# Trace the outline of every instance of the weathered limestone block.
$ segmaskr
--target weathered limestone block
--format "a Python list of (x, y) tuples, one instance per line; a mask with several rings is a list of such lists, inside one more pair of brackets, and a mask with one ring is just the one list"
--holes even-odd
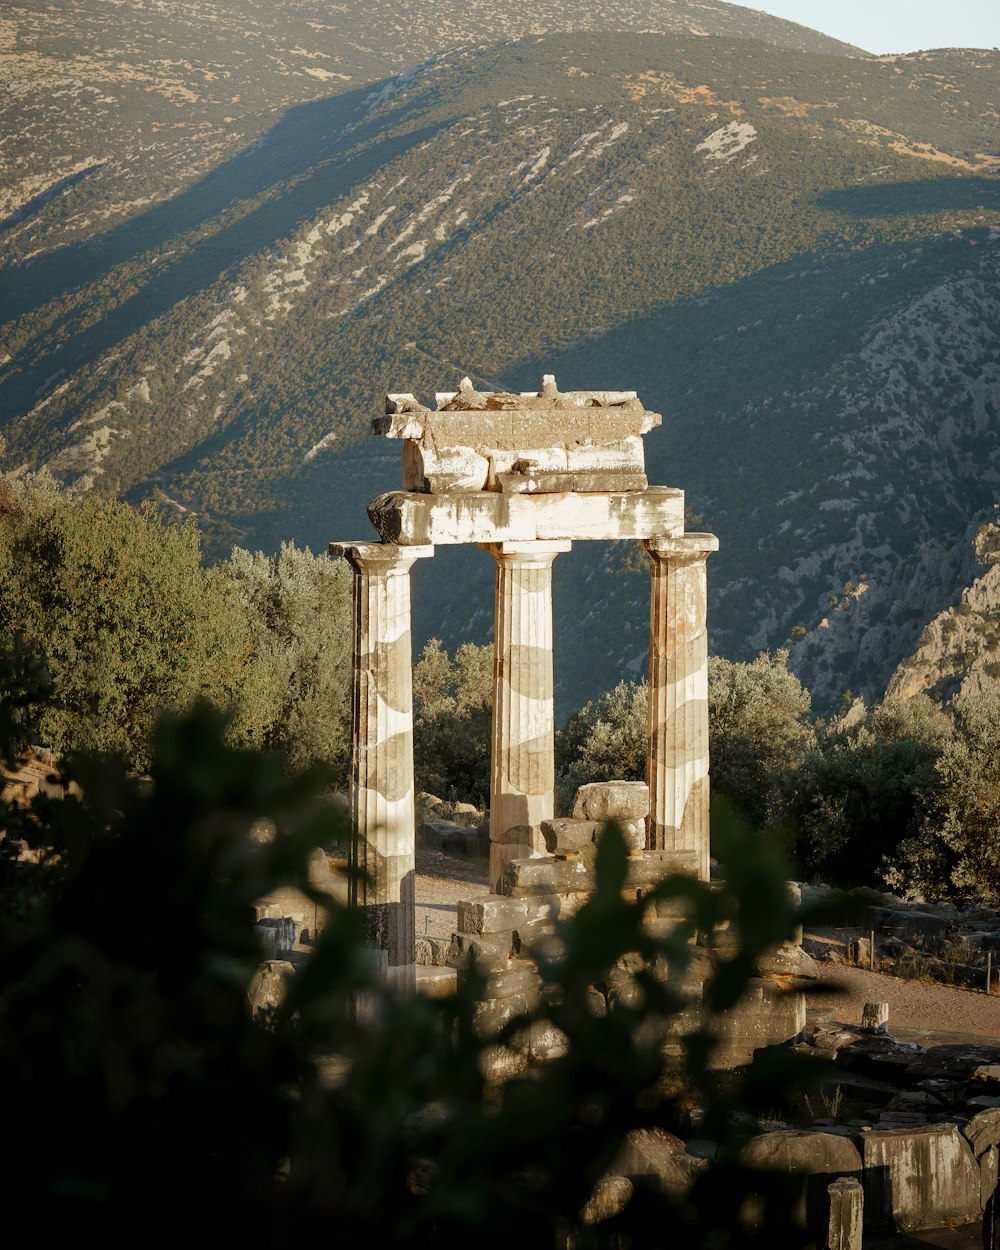
[(481, 1039), (492, 1039), (515, 1017), (526, 1014), (529, 1008), (527, 997), (513, 995), (502, 999), (485, 999), (476, 1004), (473, 1015), (473, 1026), (476, 1033)]
[(457, 932), (452, 935), (446, 961), (449, 966), (460, 967), (474, 963), (485, 969), (501, 968), (506, 966), (513, 952), (513, 930), (507, 930), (488, 934), (472, 934)]
[(800, 946), (789, 943), (785, 943), (771, 951), (766, 952), (757, 957), (754, 968), (755, 975), (781, 981), (815, 981), (819, 975), (819, 969), (815, 962)]
[(709, 880), (707, 648), (706, 615), (707, 608), (706, 559), (719, 545), (714, 535), (692, 534), (673, 539), (653, 540), (642, 543), (651, 559), (651, 599), (649, 669), (649, 741), (646, 773), (650, 792), (647, 840), (648, 849), (685, 849), (697, 852), (699, 878)]
[(980, 1218), (980, 1171), (971, 1149), (954, 1124), (942, 1123), (906, 1128), (876, 1129), (864, 1134), (861, 1143), (864, 1166), (865, 1228), (872, 1231), (893, 1231), (971, 1223)]
[(580, 1212), (580, 1223), (590, 1226), (602, 1223), (621, 1214), (627, 1208), (634, 1192), (633, 1184), (625, 1176), (609, 1175), (603, 1177), (598, 1181), (590, 1198)]
[(810, 1230), (818, 1240), (824, 1233), (828, 1222), (829, 1206), (828, 1188), (832, 1182), (847, 1176), (857, 1181), (861, 1177), (862, 1161), (858, 1149), (850, 1139), (836, 1134), (789, 1129), (766, 1133), (752, 1139), (741, 1151), (741, 1162), (756, 1170), (796, 1174), (805, 1178), (800, 1200), (792, 1214), (797, 1226)]
[(439, 447), (408, 439), (403, 445), (403, 490), (415, 492), (439, 494), (455, 491), (463, 492), (485, 490), (490, 476), (490, 462), (488, 456), (468, 447)]
[[(476, 392), (468, 378), (463, 379), (458, 392), (439, 393), (437, 411), (424, 407), (410, 394), (387, 395), (386, 415), (371, 423), (374, 434), (406, 440), (403, 481), (407, 490), (428, 492), (497, 490), (502, 477), (530, 478), (535, 473), (567, 476), (573, 471), (587, 473), (594, 479), (591, 489), (605, 491), (620, 488), (623, 476), (640, 477), (645, 487), (642, 435), (661, 423), (660, 415), (645, 411), (633, 392), (559, 392), (551, 375), (546, 377), (538, 394), (516, 395), (504, 392)], [(526, 489), (546, 489), (545, 485), (530, 485)]]
[(296, 924), (294, 918), (290, 917), (268, 917), (257, 921), (255, 926), (261, 945), (262, 954), (266, 960), (283, 959), (294, 949), (296, 938)]
[(649, 484), (645, 473), (635, 471), (607, 470), (538, 470), (526, 466), (513, 468), (510, 472), (496, 474), (494, 480), (502, 493), (529, 494), (554, 494), (564, 492), (583, 494), (613, 492), (644, 491)]
[(804, 994), (794, 990), (786, 990), (771, 980), (752, 979), (744, 996), (736, 1006), (707, 1019), (705, 1026), (720, 1039), (710, 1059), (713, 1069), (737, 1066), (750, 1062), (755, 1049), (797, 1039), (806, 1025), (806, 1007)]
[[(493, 892), (509, 861), (545, 853), (540, 822), (554, 817), (554, 729), (552, 633), (552, 564), (556, 554), (569, 549), (569, 542), (545, 543), (492, 543), (486, 546), (496, 563), (490, 812), (490, 881)], [(516, 842), (508, 840), (511, 831), (518, 831)]]
[(862, 1250), (864, 1195), (860, 1180), (854, 1177), (843, 1177), (828, 1185), (828, 1219), (824, 1250)]
[(665, 1130), (658, 1128), (632, 1129), (626, 1136), (619, 1154), (611, 1167), (613, 1172), (627, 1177), (634, 1182), (640, 1179), (655, 1182), (668, 1193), (679, 1196), (687, 1193), (695, 1176), (705, 1167), (705, 1161), (688, 1155), (683, 1141)]
[(521, 996), (531, 1001), (537, 994), (541, 982), (538, 971), (531, 959), (519, 958), (505, 960), (490, 965), (484, 992), (486, 998), (504, 999), (514, 996)]
[(554, 962), (565, 956), (565, 942), (555, 931), (552, 921), (546, 919), (527, 923), (514, 931), (514, 952), (527, 955), (533, 958), (537, 956)]
[(548, 853), (578, 851), (593, 844), (603, 826), (603, 822), (574, 818), (556, 818), (541, 822), (541, 830)]
[(1000, 1107), (985, 1109), (973, 1115), (962, 1130), (974, 1153), (978, 1157), (991, 1147), (1000, 1145)]
[(529, 1063), (528, 1054), (514, 1047), (498, 1044), (492, 1044), (481, 1048), (478, 1057), (478, 1066), (484, 1080), (489, 1084), (500, 1084), (523, 1073)]
[(528, 905), (524, 899), (514, 899), (495, 894), (490, 894), (459, 901), (457, 907), (457, 928), (465, 934), (492, 934), (521, 928), (528, 923)]
[(876, 1034), (889, 1034), (889, 1003), (882, 1001), (864, 1003), (861, 1019), (861, 1027), (864, 1031)]
[(584, 785), (578, 788), (574, 802), (573, 813), (574, 819), (605, 822), (612, 820), (617, 821), (645, 820), (649, 812), (649, 790), (644, 782), (632, 781), (611, 781)]
[[(571, 861), (541, 858), (513, 860), (507, 864), (495, 887), (496, 894), (518, 897), (529, 895), (562, 895), (582, 892), (587, 894), (592, 886), (592, 873), (582, 861)], [(561, 906), (558, 914), (566, 914)]]
[(454, 994), (457, 987), (457, 977), (456, 970), (452, 968), (434, 965), (423, 966), (418, 963), (416, 971), (416, 992), (424, 997), (435, 998), (443, 998)]
[(570, 493), (543, 495), (452, 492), (434, 495), (411, 492), (390, 492), (377, 497), (368, 507), (368, 516), (383, 542), (407, 547), (432, 544), (445, 545), (513, 541), (624, 540), (683, 534), (683, 491), (667, 487), (649, 486), (645, 491), (574, 495)]
[(980, 1157), (978, 1161), (980, 1172), (980, 1205), (984, 1211), (996, 1191), (998, 1182), (998, 1159), (1000, 1159), (1000, 1153), (995, 1145), (991, 1145)]
[(634, 889), (645, 889), (654, 886), (667, 877), (676, 874), (696, 877), (699, 863), (696, 851), (677, 849), (662, 850), (646, 851), (641, 857), (629, 858), (626, 867), (625, 885)]
[(265, 1018), (275, 1012), (281, 1005), (287, 993), (290, 981), (295, 975), (294, 967), (290, 962), (282, 960), (269, 960), (260, 964), (247, 989), (247, 1000), (249, 1008), (254, 1019)]

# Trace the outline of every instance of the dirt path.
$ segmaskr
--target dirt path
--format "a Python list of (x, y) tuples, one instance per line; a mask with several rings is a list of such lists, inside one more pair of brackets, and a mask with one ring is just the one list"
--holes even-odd
[(823, 972), (823, 986), (808, 995), (807, 1014), (810, 1022), (832, 1021), (859, 1024), (864, 1003), (868, 1001), (882, 1001), (889, 1003), (889, 1032), (902, 1040), (917, 1042), (924, 1046), (947, 1042), (1000, 1044), (1000, 995), (928, 982), (893, 977), (886, 974), (853, 967), (838, 967)]

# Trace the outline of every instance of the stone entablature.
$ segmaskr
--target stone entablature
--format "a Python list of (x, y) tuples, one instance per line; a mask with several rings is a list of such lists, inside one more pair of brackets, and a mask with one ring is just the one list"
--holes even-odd
[(367, 510), (381, 542), (330, 544), (330, 554), (347, 558), (356, 573), (352, 767), (353, 863), (367, 871), (367, 894), (354, 900), (365, 909), (371, 941), (385, 956), (393, 981), (412, 979), (414, 956), (412, 889), (414, 844), (409, 571), (415, 560), (432, 556), (436, 545), (477, 544), (493, 557), (496, 567), (491, 775), (490, 885), (496, 891), (509, 863), (546, 855), (542, 824), (555, 816), (552, 636), (552, 563), (574, 541), (639, 541), (651, 561), (651, 583), (647, 851), (688, 853), (700, 878), (708, 878), (708, 778), (706, 597), (705, 560), (719, 545), (713, 534), (685, 534), (683, 490), (647, 485), (641, 436), (661, 423), (630, 391), (560, 392), (549, 375), (536, 395), (475, 391), (466, 378), (458, 391), (439, 395), (433, 411), (407, 393), (388, 396), (385, 416), (372, 423), (375, 434), (404, 440), (404, 489), (379, 496)]
[(372, 422), (374, 434), (403, 440), (404, 491), (434, 494), (487, 491), (516, 494), (584, 493), (644, 490), (647, 486), (641, 436), (661, 423), (661, 415), (646, 411), (633, 391), (588, 391), (559, 393), (552, 375), (546, 375), (539, 393), (477, 392), (466, 377), (457, 392), (438, 393), (436, 409), (430, 410), (409, 393), (390, 394), (386, 402), (386, 415)]

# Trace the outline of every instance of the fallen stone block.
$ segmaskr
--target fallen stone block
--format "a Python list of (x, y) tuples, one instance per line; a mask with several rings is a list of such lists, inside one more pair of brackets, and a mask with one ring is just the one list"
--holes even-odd
[(593, 884), (593, 872), (583, 861), (569, 861), (546, 858), (514, 860), (507, 864), (497, 884), (496, 893), (517, 898), (526, 895), (549, 895), (582, 892), (589, 892)]
[(513, 930), (508, 930), (492, 934), (470, 934), (457, 932), (452, 935), (446, 962), (450, 967), (465, 967), (473, 963), (484, 970), (504, 967), (511, 956), (513, 949)]
[(603, 826), (602, 822), (571, 818), (558, 818), (542, 821), (540, 827), (548, 852), (552, 855), (558, 851), (577, 851), (594, 843)]
[(864, 1202), (863, 1186), (857, 1177), (843, 1177), (828, 1185), (828, 1216), (824, 1250), (862, 1250)]
[(698, 860), (696, 852), (679, 850), (646, 850), (640, 856), (630, 857), (626, 864), (625, 885), (645, 892), (672, 875), (696, 876)]
[(423, 966), (417, 965), (415, 983), (416, 992), (424, 997), (437, 998), (448, 997), (457, 990), (457, 971), (453, 968), (437, 966)]
[(611, 1171), (627, 1177), (634, 1183), (638, 1181), (653, 1182), (669, 1194), (681, 1197), (687, 1193), (695, 1177), (706, 1165), (706, 1161), (688, 1155), (683, 1141), (665, 1130), (658, 1128), (641, 1128), (628, 1131)]
[(514, 899), (498, 895), (481, 895), (468, 900), (459, 900), (457, 907), (457, 924), (460, 931), (469, 934), (488, 934), (511, 930), (526, 925), (528, 918), (528, 904), (522, 899)]
[(754, 971), (756, 976), (783, 981), (815, 981), (819, 975), (819, 970), (815, 962), (801, 946), (789, 944), (783, 944), (774, 950), (760, 955), (755, 962)]
[(1000, 1108), (987, 1108), (973, 1115), (963, 1128), (962, 1132), (977, 1157), (990, 1148), (1000, 1144)]
[(805, 1178), (800, 1198), (791, 1215), (798, 1227), (808, 1229), (818, 1241), (825, 1233), (829, 1218), (829, 1187), (831, 1183), (845, 1177), (858, 1181), (862, 1170), (862, 1160), (858, 1149), (849, 1138), (834, 1133), (792, 1129), (786, 1129), (763, 1134), (750, 1140), (741, 1152), (741, 1162), (754, 1170), (797, 1175)]
[(577, 792), (573, 809), (573, 818), (605, 822), (612, 820), (619, 821), (644, 820), (649, 812), (649, 791), (645, 783), (636, 781), (612, 781), (582, 785)]
[(480, 1072), (486, 1082), (492, 1084), (499, 1084), (521, 1074), (527, 1067), (528, 1057), (524, 1052), (514, 1047), (501, 1044), (491, 1044), (481, 1048), (477, 1060)]
[(295, 974), (294, 966), (290, 962), (282, 960), (268, 960), (260, 964), (247, 989), (247, 1002), (253, 1019), (266, 1019), (279, 1009), (285, 998), (290, 983)]
[(953, 1123), (887, 1129), (877, 1128), (862, 1135), (863, 1181), (865, 1196), (865, 1229), (873, 1232), (910, 1230), (972, 1223), (980, 1218), (980, 1171), (970, 1147)]
[(528, 1010), (527, 999), (514, 996), (502, 999), (484, 999), (475, 1005), (473, 1019), (473, 1026), (477, 1036), (484, 1040), (493, 1038), (516, 1016), (526, 1014)]
[(602, 1223), (621, 1214), (627, 1208), (634, 1192), (634, 1186), (625, 1176), (607, 1175), (598, 1181), (590, 1198), (580, 1212), (581, 1223), (590, 1226)]
[(717, 1037), (718, 1041), (711, 1055), (710, 1066), (714, 1068), (736, 1067), (750, 1062), (756, 1049), (798, 1039), (806, 1023), (805, 995), (799, 991), (783, 989), (773, 981), (756, 978), (750, 980), (747, 990), (740, 1002), (723, 1012), (710, 1015), (704, 1026)]
[(516, 996), (520, 996), (530, 1000), (536, 995), (541, 982), (537, 969), (529, 959), (512, 959), (491, 969), (487, 978), (484, 997), (500, 999)]

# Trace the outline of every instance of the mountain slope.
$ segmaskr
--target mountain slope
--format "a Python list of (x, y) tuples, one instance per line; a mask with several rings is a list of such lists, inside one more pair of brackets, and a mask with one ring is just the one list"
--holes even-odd
[(273, 126), (287, 108), (369, 84), (407, 70), (460, 44), (494, 42), (564, 30), (640, 30), (755, 39), (793, 50), (837, 54), (862, 52), (797, 24), (711, 0), (621, 0), (599, 11), (576, 0), (511, 0), (500, 6), (480, 0), (379, 0), (329, 6), (316, 0), (285, 0), (279, 7), (261, 0), (216, 0), (198, 5), (157, 0), (67, 0), (57, 7), (42, 0), (24, 0), (0, 17), (0, 45), (6, 89), (0, 115), (0, 258), (23, 257), (95, 235), (183, 188)]
[(991, 520), (973, 528), (975, 532), (965, 551), (964, 588), (959, 602), (940, 613), (923, 628), (915, 651), (902, 662), (893, 674), (886, 692), (887, 696), (906, 698), (918, 693), (926, 693), (943, 700), (962, 699), (987, 691), (996, 692), (1000, 683), (1000, 528), (993, 508)]
[[(993, 107), (998, 55), (962, 52), (877, 60), (800, 52), (719, 36), (575, 34), (450, 52), (375, 89), (353, 90), (291, 110), (262, 139), (181, 194), (102, 235), (7, 270), (4, 302), (15, 311), (0, 386), (13, 462), (48, 466), (76, 485), (143, 496), (156, 489), (211, 524), (218, 545), (361, 536), (367, 498), (399, 481), (398, 459), (365, 436), (384, 390), (409, 389), (426, 398), (468, 373), (481, 382), (533, 386), (554, 368), (563, 386), (632, 386), (668, 420), (647, 442), (652, 479), (687, 488), (691, 505), (724, 542), (712, 565), (714, 645), (731, 655), (792, 639), (802, 677), (826, 700), (881, 684), (956, 583), (936, 587), (913, 606), (914, 569), (998, 496), (996, 446), (999, 203)], [(645, 635), (644, 583), (601, 552), (583, 549), (557, 561), (557, 589), (568, 616), (560, 681), (572, 703), (640, 665)], [(478, 553), (440, 554), (428, 566), (417, 602), (421, 629), (456, 639), (488, 630), (488, 569)], [(587, 613), (568, 606), (586, 585)]]

